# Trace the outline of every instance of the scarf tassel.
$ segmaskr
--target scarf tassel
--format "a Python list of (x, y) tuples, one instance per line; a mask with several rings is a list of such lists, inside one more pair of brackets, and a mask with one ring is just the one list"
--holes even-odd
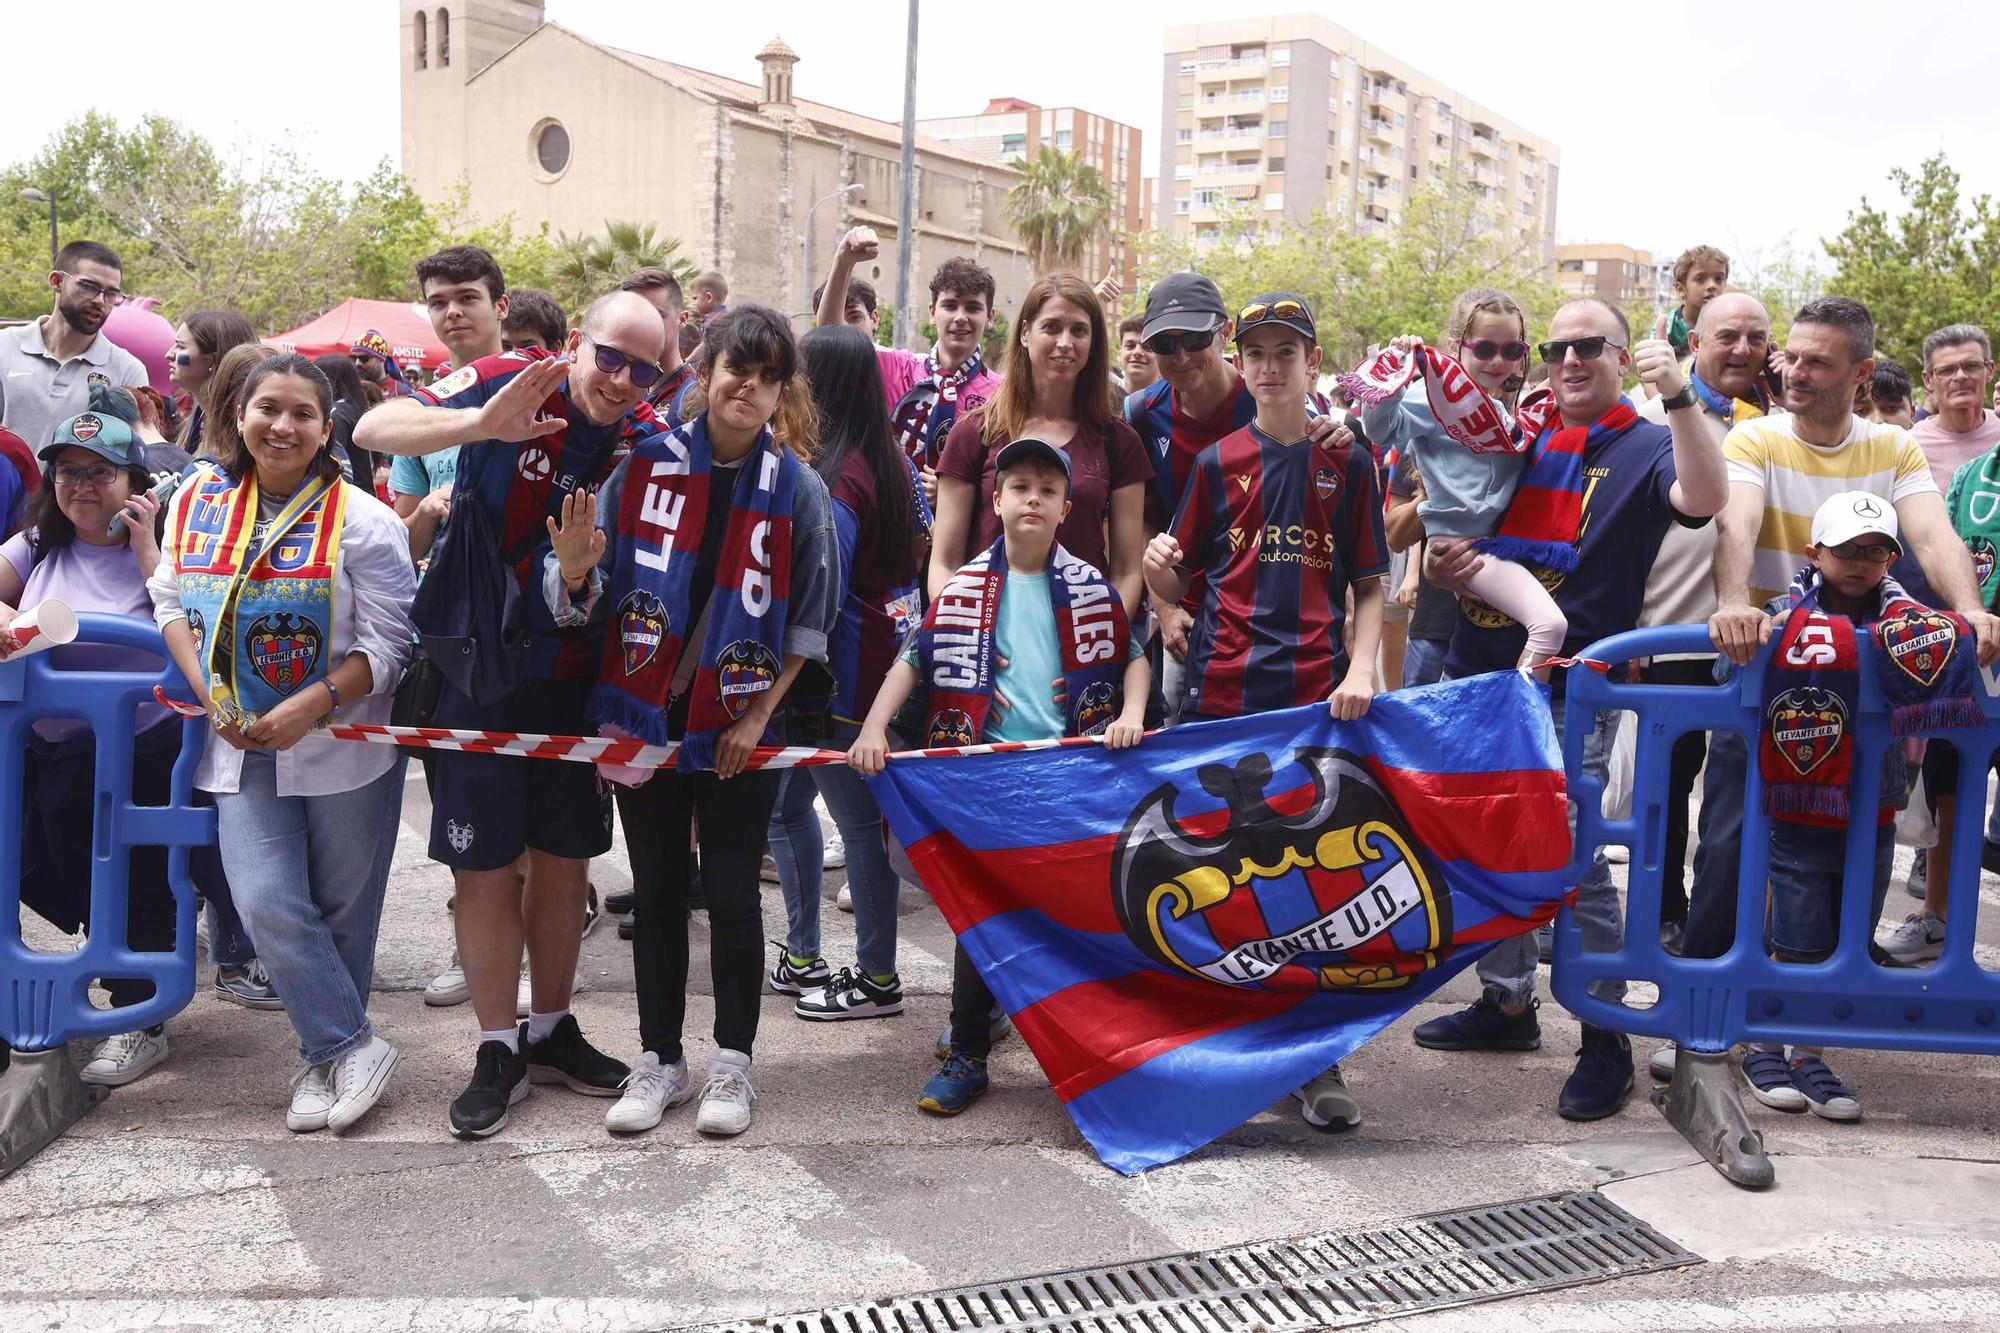
[(1569, 542), (1536, 540), (1525, 537), (1495, 534), (1477, 539), (1475, 546), (1482, 553), (1508, 562), (1541, 567), (1566, 574), (1575, 570), (1578, 563), (1577, 548)]
[(1767, 785), (1764, 792), (1763, 807), (1766, 814), (1778, 817), (1817, 817), (1845, 822), (1849, 814), (1848, 795), (1843, 787), (1827, 784), (1808, 783)]
[(1957, 695), (1932, 698), (1896, 707), (1891, 714), (1891, 736), (1900, 739), (1917, 733), (1939, 730), (1977, 727), (1984, 723), (1984, 714), (1977, 701), (1970, 696)]

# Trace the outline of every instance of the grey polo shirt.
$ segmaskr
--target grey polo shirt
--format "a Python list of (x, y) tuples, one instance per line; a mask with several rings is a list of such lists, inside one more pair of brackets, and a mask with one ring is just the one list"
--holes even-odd
[(60, 364), (44, 345), (39, 319), (24, 325), (0, 331), (0, 423), (21, 437), (36, 454), (51, 441), (57, 424), (88, 409), (89, 384), (95, 379), (130, 388), (148, 384), (147, 372), (134, 356), (112, 343), (101, 331), (80, 355)]

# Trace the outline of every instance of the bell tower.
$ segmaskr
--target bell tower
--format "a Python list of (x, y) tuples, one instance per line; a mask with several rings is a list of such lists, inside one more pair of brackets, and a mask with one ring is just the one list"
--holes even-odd
[(544, 23), (544, 0), (399, 0), (396, 52), (401, 93), (401, 163), (403, 173), (422, 196), (432, 199), (449, 190), (463, 174), (467, 139), (465, 85), (472, 77)]

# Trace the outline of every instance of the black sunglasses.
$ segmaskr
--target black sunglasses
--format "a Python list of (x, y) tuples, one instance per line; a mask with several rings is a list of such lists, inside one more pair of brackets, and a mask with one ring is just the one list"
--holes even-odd
[(1525, 341), (1515, 340), (1504, 343), (1483, 339), (1475, 341), (1460, 343), (1463, 349), (1481, 360), (1503, 359), (1510, 362), (1525, 361), (1531, 349)]
[(1214, 342), (1218, 329), (1198, 332), (1163, 333), (1145, 341), (1145, 346), (1157, 356), (1173, 356), (1180, 352), (1196, 353), (1205, 350)]
[(1537, 349), (1544, 364), (1555, 365), (1564, 360), (1572, 349), (1580, 360), (1588, 361), (1598, 359), (1607, 345), (1622, 349), (1624, 344), (1608, 336), (1598, 335), (1573, 339), (1553, 340), (1541, 343)]
[(585, 333), (584, 338), (594, 349), (594, 359), (599, 370), (607, 375), (615, 375), (620, 369), (628, 369), (632, 385), (641, 390), (652, 387), (666, 373), (656, 364), (629, 356), (617, 349), (604, 345)]

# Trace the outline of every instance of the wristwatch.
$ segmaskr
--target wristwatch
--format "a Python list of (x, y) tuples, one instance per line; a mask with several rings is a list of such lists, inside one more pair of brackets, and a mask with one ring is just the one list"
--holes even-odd
[(1691, 386), (1684, 385), (1682, 389), (1675, 394), (1662, 399), (1662, 406), (1665, 411), (1672, 411), (1693, 406), (1697, 403)]

